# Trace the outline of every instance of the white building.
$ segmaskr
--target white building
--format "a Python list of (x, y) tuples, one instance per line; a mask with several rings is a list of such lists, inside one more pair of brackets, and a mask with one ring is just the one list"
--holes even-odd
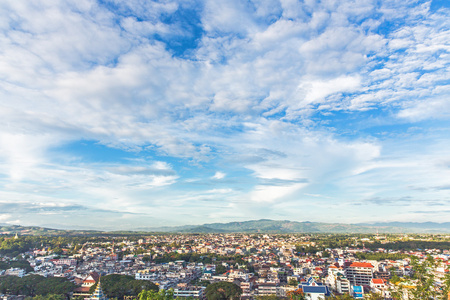
[(20, 277), (21, 279), (24, 275), (25, 277), (26, 271), (24, 269), (16, 268), (11, 268), (7, 270), (6, 269), (5, 275), (16, 276)]
[(205, 287), (198, 286), (193, 286), (189, 287), (178, 287), (174, 289), (174, 296), (175, 298), (180, 297), (186, 298), (187, 297), (192, 297), (195, 299), (204, 299), (204, 293)]
[(346, 278), (350, 281), (351, 285), (360, 286), (366, 285), (369, 286), (373, 277), (373, 270), (374, 268), (372, 264), (368, 263), (358, 262), (353, 262), (345, 271)]

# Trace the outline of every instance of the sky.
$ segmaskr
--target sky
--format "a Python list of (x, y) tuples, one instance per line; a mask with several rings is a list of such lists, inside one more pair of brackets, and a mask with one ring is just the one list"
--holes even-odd
[(450, 2), (446, 0), (322, 0), (197, 0), (161, 1), (139, 0), (44, 0), (28, 1), (6, 0), (0, 2), (0, 223), (44, 226), (57, 228), (132, 229), (262, 219), (348, 223), (406, 221), (448, 222), (450, 213)]

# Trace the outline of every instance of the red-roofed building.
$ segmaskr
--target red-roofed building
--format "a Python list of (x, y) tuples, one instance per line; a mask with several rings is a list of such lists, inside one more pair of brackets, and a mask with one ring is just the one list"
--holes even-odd
[(80, 287), (78, 287), (74, 289), (73, 296), (75, 297), (82, 296), (80, 297), (85, 297), (90, 296), (89, 289), (90, 291), (90, 287), (84, 286)]
[(369, 263), (357, 262), (353, 262), (350, 266), (350, 267), (357, 268), (373, 268), (373, 265)]
[(99, 278), (98, 274), (95, 272), (91, 273), (83, 280), (83, 282), (82, 286), (89, 286), (89, 287), (95, 284)]
[(370, 285), (371, 291), (381, 295), (383, 299), (391, 299), (391, 295), (389, 290), (388, 289), (387, 281), (383, 279), (372, 279)]
[(368, 263), (357, 262), (353, 262), (350, 266), (347, 267), (345, 271), (345, 275), (352, 285), (356, 285), (361, 286), (365, 285), (369, 286), (373, 277), (374, 268), (372, 264)]
[(375, 279), (375, 278), (371, 280), (371, 288), (383, 289), (386, 288), (386, 281), (383, 279)]
[(91, 295), (89, 292), (90, 288), (99, 280), (100, 276), (97, 272), (91, 272), (85, 278), (82, 283), (82, 286), (75, 289), (73, 295), (74, 297), (78, 296), (87, 297)]

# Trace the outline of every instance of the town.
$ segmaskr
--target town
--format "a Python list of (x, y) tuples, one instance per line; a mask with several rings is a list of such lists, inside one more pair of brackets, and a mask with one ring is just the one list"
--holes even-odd
[[(141, 290), (150, 289), (162, 291), (173, 291), (174, 298), (208, 299), (206, 287), (219, 282), (226, 282), (239, 287), (240, 299), (422, 299), (448, 294), (450, 285), (449, 269), (450, 261), (450, 236), (446, 235), (314, 234), (241, 234), (163, 234), (54, 237), (23, 236), (7, 234), (0, 236), (0, 293), (4, 300), (59, 294), (62, 299), (91, 299), (100, 279), (103, 294), (108, 298), (129, 299), (137, 297)], [(54, 285), (51, 290), (26, 289), (18, 287), (28, 278), (47, 286)], [(118, 282), (122, 285), (134, 283), (138, 288), (116, 289), (111, 287)]]

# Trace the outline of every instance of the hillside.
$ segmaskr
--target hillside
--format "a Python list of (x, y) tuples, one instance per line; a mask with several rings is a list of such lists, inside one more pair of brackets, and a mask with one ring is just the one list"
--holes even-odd
[(275, 233), (279, 234), (284, 233), (376, 233), (378, 228), (379, 232), (399, 233), (404, 232), (404, 228), (393, 227), (387, 226), (383, 227), (367, 226), (363, 226), (350, 224), (330, 223), (308, 222), (300, 222), (285, 220), (276, 220), (260, 219), (262, 220), (257, 220), (238, 222), (205, 224), (201, 226), (191, 227), (175, 227), (169, 232), (189, 232), (193, 233), (210, 232), (232, 232), (236, 233), (240, 232), (245, 233)]

